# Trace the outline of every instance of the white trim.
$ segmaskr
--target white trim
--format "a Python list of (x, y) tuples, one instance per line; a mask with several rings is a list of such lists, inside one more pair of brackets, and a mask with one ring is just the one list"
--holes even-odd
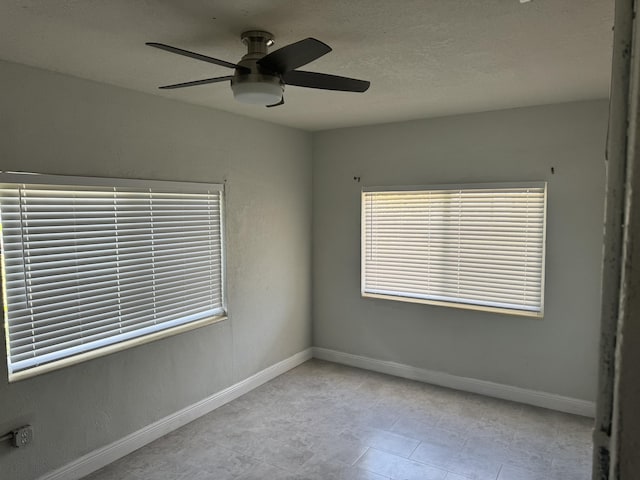
[(412, 191), (435, 190), (481, 189), (490, 189), (527, 188), (546, 188), (547, 181), (530, 181), (528, 182), (511, 182), (489, 183), (475, 183), (453, 184), (416, 185), (377, 186), (362, 186), (362, 192), (399, 192)]
[[(403, 296), (391, 294), (378, 293), (373, 291), (367, 292), (363, 289), (362, 298), (370, 298), (420, 304), (433, 305), (454, 308), (479, 311), (489, 312), (493, 313), (528, 317), (541, 319), (545, 316), (542, 311), (527, 310), (503, 307), (496, 307), (489, 304), (481, 304), (463, 303), (455, 301), (438, 300), (427, 298), (420, 298), (416, 296)], [(541, 291), (544, 291), (542, 286)]]
[(91, 350), (74, 354), (42, 365), (38, 365), (13, 373), (9, 368), (8, 379), (9, 383), (15, 382), (84, 362), (88, 360), (97, 358), (151, 342), (223, 321), (227, 320), (227, 314), (224, 315), (212, 316), (156, 331), (145, 335), (135, 337), (110, 344)]
[(218, 192), (224, 190), (224, 183), (209, 183), (170, 181), (160, 180), (100, 177), (92, 177), (57, 175), (43, 174), (27, 172), (16, 172), (0, 171), (0, 183), (7, 184), (30, 185), (47, 185), (79, 187), (103, 187), (140, 188), (144, 189), (152, 188), (169, 192), (195, 193)]
[(56, 470), (42, 476), (39, 480), (77, 480), (103, 467), (198, 418), (233, 400), (312, 358), (312, 349), (308, 348), (261, 371), (231, 386), (181, 410), (159, 420), (108, 445), (93, 451)]
[(389, 361), (380, 360), (319, 347), (313, 347), (313, 357), (324, 360), (391, 375), (455, 389), (555, 410), (568, 413), (590, 417), (595, 417), (595, 403), (550, 393), (533, 390), (476, 379), (458, 376), (442, 372), (429, 370)]

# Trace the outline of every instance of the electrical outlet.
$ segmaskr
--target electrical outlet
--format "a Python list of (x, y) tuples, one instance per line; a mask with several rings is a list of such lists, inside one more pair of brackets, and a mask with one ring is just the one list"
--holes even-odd
[(33, 430), (30, 425), (26, 425), (12, 431), (13, 435), (11, 442), (14, 447), (23, 447), (31, 443), (33, 439)]

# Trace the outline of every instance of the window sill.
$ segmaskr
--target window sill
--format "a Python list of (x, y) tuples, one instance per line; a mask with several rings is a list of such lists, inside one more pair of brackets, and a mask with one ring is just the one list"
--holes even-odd
[(544, 312), (539, 312), (495, 307), (480, 305), (468, 304), (424, 299), (411, 297), (407, 297), (369, 293), (361, 293), (362, 298), (369, 298), (396, 301), (408, 303), (414, 303), (439, 306), (459, 309), (480, 311), (510, 315), (527, 317), (541, 319), (544, 317)]
[(9, 373), (8, 379), (10, 383), (22, 380), (53, 371), (89, 360), (112, 354), (127, 349), (199, 328), (221, 322), (228, 318), (227, 314), (208, 317), (202, 319), (136, 338), (106, 346), (90, 351), (34, 367), (14, 373)]

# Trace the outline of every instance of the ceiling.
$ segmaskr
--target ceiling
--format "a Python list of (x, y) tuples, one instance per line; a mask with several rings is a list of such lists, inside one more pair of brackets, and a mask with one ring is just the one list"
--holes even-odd
[[(550, 103), (607, 97), (609, 88), (614, 0), (488, 0), (20, 0), (0, 1), (0, 59), (20, 63), (307, 130), (317, 130)], [(161, 42), (236, 63), (246, 51), (239, 34), (250, 29), (263, 29), (275, 34), (276, 48), (312, 36), (330, 45), (334, 50), (303, 69), (370, 80), (371, 88), (364, 94), (314, 90), (291, 86), (285, 88), (286, 105), (270, 109), (235, 102), (227, 82), (176, 90), (157, 90), (159, 85), (232, 74), (230, 70), (144, 46), (147, 41)]]

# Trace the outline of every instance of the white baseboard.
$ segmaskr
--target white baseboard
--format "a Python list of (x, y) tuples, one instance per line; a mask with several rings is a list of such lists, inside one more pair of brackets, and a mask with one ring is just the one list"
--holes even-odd
[(175, 413), (161, 419), (106, 446), (93, 451), (54, 471), (43, 476), (38, 480), (77, 480), (103, 467), (149, 443), (235, 399), (308, 360), (312, 357), (312, 349), (308, 348), (261, 371), (229, 387)]
[(453, 375), (441, 372), (428, 370), (394, 362), (380, 360), (319, 347), (313, 347), (313, 357), (320, 359), (373, 371), (455, 389), (541, 407), (563, 412), (589, 417), (595, 417), (595, 403), (569, 397), (481, 380)]

